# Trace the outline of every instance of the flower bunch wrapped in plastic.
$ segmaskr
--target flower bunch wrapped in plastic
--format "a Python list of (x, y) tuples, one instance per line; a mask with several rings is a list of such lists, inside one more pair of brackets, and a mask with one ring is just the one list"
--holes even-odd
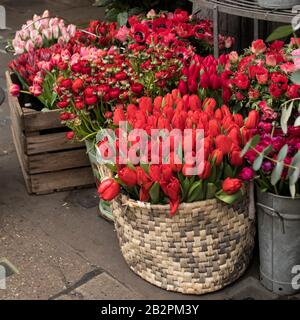
[(193, 202), (216, 197), (227, 203), (232, 203), (242, 197), (245, 192), (245, 185), (244, 160), (239, 156), (243, 147), (251, 137), (255, 124), (252, 118), (246, 120), (239, 114), (233, 115), (225, 104), (220, 108), (216, 109), (216, 100), (209, 98), (202, 101), (195, 95), (186, 95), (181, 97), (177, 89), (165, 96), (158, 96), (153, 100), (148, 97), (140, 98), (138, 104), (129, 104), (126, 111), (119, 107), (114, 110), (111, 122), (113, 130), (107, 131), (101, 131), (98, 135), (98, 144), (97, 153), (98, 161), (107, 165), (116, 174), (113, 178), (103, 181), (98, 190), (103, 200), (110, 201), (119, 194), (120, 187), (134, 199), (155, 204), (164, 204), (169, 203), (171, 216), (175, 214), (180, 203), (185, 202)]
[(265, 44), (262, 40), (257, 40), (252, 43), (251, 48), (246, 50), (244, 54), (240, 56), (235, 52), (229, 53), (230, 65), (230, 70), (223, 76), (228, 79), (227, 84), (227, 92), (230, 92), (230, 104), (238, 110), (242, 108), (256, 109), (261, 110), (262, 114), (267, 115), (273, 114), (273, 118), (276, 119), (278, 111), (283, 103), (290, 99), (300, 98), (300, 86), (293, 83), (291, 77), (296, 68), (291, 55), (294, 48), (295, 43), (291, 42), (287, 47), (284, 42), (276, 41), (269, 45)]
[(42, 15), (43, 16), (34, 15), (32, 19), (28, 21), (22, 26), (21, 30), (17, 31), (14, 38), (11, 43), (11, 46), (15, 54), (21, 54), (25, 52), (28, 52), (34, 49), (51, 46), (53, 44), (57, 43), (61, 44), (68, 43), (75, 34), (76, 30), (76, 26), (71, 24), (65, 25), (64, 20), (56, 17), (51, 18), (47, 9)]
[[(65, 69), (70, 58), (73, 47), (68, 45), (62, 46), (57, 44), (47, 48), (42, 48), (23, 53), (9, 63), (9, 69), (17, 75), (20, 82), (19, 90), (14, 92), (15, 96), (19, 95), (20, 91), (27, 94), (30, 94), (36, 97), (41, 101), (43, 108), (52, 109), (56, 109), (57, 95), (53, 90), (59, 70), (63, 70)], [(18, 86), (16, 83), (14, 87)]]

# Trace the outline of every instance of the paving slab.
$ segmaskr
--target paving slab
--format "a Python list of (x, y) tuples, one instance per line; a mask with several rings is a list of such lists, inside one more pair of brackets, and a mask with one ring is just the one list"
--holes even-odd
[(86, 300), (132, 300), (141, 299), (141, 296), (134, 292), (105, 272), (104, 272), (67, 294), (59, 296), (56, 300), (75, 300), (79, 299)]

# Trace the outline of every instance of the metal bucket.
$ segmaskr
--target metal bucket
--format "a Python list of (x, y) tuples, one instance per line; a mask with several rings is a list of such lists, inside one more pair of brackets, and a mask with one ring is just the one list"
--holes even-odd
[(291, 295), (300, 292), (300, 198), (295, 199), (277, 196), (269, 193), (263, 193), (258, 190), (257, 195), (258, 227), (260, 254), (260, 276), (262, 285), (274, 293), (281, 295)]
[(258, 5), (264, 8), (273, 9), (289, 9), (294, 8), (292, 7), (300, 4), (300, 1), (298, 0), (258, 0)]
[[(97, 187), (98, 187), (102, 179), (101, 175), (98, 168), (96, 156), (96, 152), (95, 147), (93, 143), (89, 141), (85, 141), (87, 151), (92, 168), (93, 174), (94, 175)], [(100, 215), (106, 219), (110, 221), (113, 221), (113, 216), (111, 208), (111, 204), (107, 202), (100, 199), (99, 203), (99, 207)]]

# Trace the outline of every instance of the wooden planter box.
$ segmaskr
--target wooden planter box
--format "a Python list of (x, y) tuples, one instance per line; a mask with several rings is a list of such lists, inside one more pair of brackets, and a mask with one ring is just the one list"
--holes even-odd
[[(75, 188), (88, 186), (94, 184), (94, 180), (89, 160), (86, 151), (85, 144), (73, 142), (69, 141), (66, 137), (67, 128), (60, 123), (59, 110), (54, 110), (47, 112), (37, 111), (33, 109), (22, 106), (22, 99), (8, 95), (11, 119), (11, 128), (16, 151), (25, 181), (26, 186), (29, 193), (39, 194), (43, 194)], [(7, 89), (13, 83), (18, 83), (17, 76), (6, 71)]]

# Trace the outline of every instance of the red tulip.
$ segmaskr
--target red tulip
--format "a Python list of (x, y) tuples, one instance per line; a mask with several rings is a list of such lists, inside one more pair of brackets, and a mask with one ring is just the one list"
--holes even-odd
[(203, 179), (204, 180), (209, 178), (211, 173), (211, 166), (210, 162), (206, 161), (205, 161), (203, 166), (203, 170), (201, 174), (199, 174), (200, 179)]
[(235, 167), (239, 167), (240, 166), (244, 163), (243, 158), (241, 158), (240, 153), (241, 155), (241, 150), (239, 149), (237, 149), (232, 151), (229, 158), (230, 160), (231, 165)]
[(137, 175), (136, 171), (128, 167), (126, 167), (118, 171), (118, 176), (123, 183), (125, 183), (125, 185), (129, 187), (133, 187), (137, 185)]
[(216, 143), (215, 141), (216, 147), (216, 148), (222, 151), (223, 155), (228, 155), (231, 150), (232, 144), (232, 140), (228, 136), (222, 135), (220, 135), (216, 137)]
[(105, 180), (99, 185), (98, 189), (98, 193), (102, 200), (103, 199), (105, 201), (110, 201), (114, 199), (120, 192), (120, 185), (113, 179), (110, 178)]
[(9, 89), (9, 91), (12, 96), (17, 97), (20, 95), (20, 86), (16, 84), (12, 84)]
[(259, 120), (259, 113), (255, 110), (251, 110), (253, 111), (250, 111), (247, 119), (245, 123), (246, 128), (249, 129), (253, 129), (257, 128)]
[(164, 180), (160, 182), (162, 189), (170, 201), (170, 213), (172, 217), (176, 212), (179, 206), (180, 202), (181, 185), (178, 179), (174, 177), (173, 177), (168, 181)]
[(234, 121), (240, 128), (244, 126), (244, 120), (242, 115), (240, 114), (235, 114), (233, 115)]
[(214, 119), (213, 119), (209, 121), (209, 134), (210, 136), (215, 137), (219, 135), (221, 130), (220, 131), (220, 126), (218, 121)]
[(222, 187), (222, 188), (224, 192), (230, 195), (234, 194), (242, 188), (243, 184), (243, 182), (239, 179), (226, 178), (223, 182)]
[(221, 165), (221, 164), (223, 161), (223, 153), (220, 149), (216, 149), (212, 152), (211, 157), (212, 160), (215, 159), (215, 165), (217, 166)]
[(119, 125), (119, 122), (124, 121), (125, 121), (125, 115), (123, 109), (118, 107), (118, 108), (115, 109), (113, 119), (113, 124), (115, 125)]

